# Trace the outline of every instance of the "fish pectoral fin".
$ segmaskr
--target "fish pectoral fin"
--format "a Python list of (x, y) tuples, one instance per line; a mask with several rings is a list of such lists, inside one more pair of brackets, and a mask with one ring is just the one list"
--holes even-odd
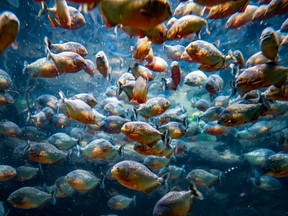
[(13, 41), (15, 42), (11, 42), (13, 43), (11, 44), (13, 49), (15, 50), (18, 49), (18, 45), (16, 41)]

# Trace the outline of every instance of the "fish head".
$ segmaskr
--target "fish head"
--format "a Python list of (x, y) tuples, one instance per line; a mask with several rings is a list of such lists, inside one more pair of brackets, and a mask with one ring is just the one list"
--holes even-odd
[(171, 215), (171, 214), (170, 210), (171, 211), (169, 207), (164, 205), (156, 205), (153, 211), (153, 216), (167, 216)]
[(274, 29), (270, 27), (268, 27), (264, 29), (260, 37), (260, 41), (262, 42), (266, 40), (267, 40), (272, 37), (275, 33)]
[(117, 163), (119, 164), (115, 164), (111, 170), (111, 175), (112, 173), (113, 178), (118, 179), (126, 179), (129, 175), (129, 168), (128, 164), (124, 163)]

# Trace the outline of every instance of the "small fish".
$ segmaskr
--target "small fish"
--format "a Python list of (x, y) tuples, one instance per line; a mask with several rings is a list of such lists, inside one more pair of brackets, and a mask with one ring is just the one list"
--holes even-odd
[(68, 154), (60, 150), (54, 146), (48, 143), (34, 143), (30, 142), (32, 143), (28, 143), (28, 147), (27, 152), (28, 156), (31, 161), (36, 162), (42, 164), (54, 164), (64, 160), (67, 156)]
[(0, 71), (0, 89), (1, 91), (12, 87), (13, 83), (13, 82), (9, 74), (3, 70), (1, 68)]
[(16, 181), (18, 181), (22, 182), (30, 180), (36, 177), (37, 174), (39, 170), (39, 168), (28, 166), (21, 166), (16, 168), (17, 173), (16, 177)]
[(77, 145), (78, 141), (78, 140), (64, 133), (59, 132), (52, 135), (48, 138), (48, 142), (53, 145), (57, 147), (58, 149), (63, 150), (67, 150), (72, 148)]
[(113, 178), (114, 178), (122, 185), (130, 189), (138, 191), (142, 191), (149, 194), (150, 193), (154, 190), (160, 185), (166, 184), (167, 179), (159, 177), (148, 169), (147, 167), (142, 164), (138, 162), (129, 160), (125, 160), (117, 163), (112, 167), (111, 171)]
[(147, 81), (141, 76), (139, 76), (136, 81), (132, 91), (133, 95), (133, 99), (137, 101), (139, 103), (145, 103), (147, 100), (148, 88)]
[(51, 42), (46, 35), (44, 39), (46, 46), (54, 53), (60, 53), (64, 51), (69, 51), (74, 52), (78, 54), (83, 57), (85, 57), (88, 53), (88, 52), (84, 46), (79, 43), (71, 41), (65, 43), (53, 44)]
[[(141, 76), (149, 82), (150, 81), (154, 80), (154, 76), (151, 70), (148, 69), (148, 68), (138, 64), (139, 63), (135, 63), (133, 67), (131, 66), (129, 66), (129, 71), (130, 69), (132, 73), (135, 78), (134, 80), (136, 79), (140, 76)], [(120, 84), (125, 84), (123, 83), (122, 83)]]
[(13, 122), (9, 121), (3, 121), (1, 122), (0, 123), (0, 134), (8, 137), (15, 137), (20, 135), (21, 134), (21, 130), (19, 126)]
[(201, 17), (194, 15), (186, 15), (182, 17), (174, 22), (174, 23), (170, 28), (167, 33), (167, 39), (170, 40), (174, 40), (183, 38), (190, 34), (195, 33), (199, 38), (200, 32), (205, 25), (207, 24), (206, 20)]
[(287, 177), (288, 175), (288, 154), (282, 153), (279, 153), (272, 155), (266, 159), (266, 160), (262, 166), (262, 172), (266, 175), (278, 178)]
[(64, 28), (70, 28), (71, 26), (71, 19), (68, 6), (66, 2), (66, 0), (55, 0), (56, 11), (60, 25)]
[(11, 44), (13, 48), (17, 48), (18, 46), (16, 40), (16, 38), (20, 29), (20, 22), (15, 14), (9, 11), (5, 11), (0, 14), (0, 54), (2, 54)]
[(128, 120), (123, 118), (119, 116), (113, 115), (112, 115), (103, 119), (100, 123), (100, 130), (110, 134), (116, 134), (121, 133), (121, 129), (124, 124), (128, 122)]
[(210, 9), (208, 16), (209, 19), (221, 19), (231, 15), (237, 12), (244, 12), (250, 1), (251, 0), (240, 0), (238, 1), (225, 1), (225, 3), (214, 6)]
[(162, 114), (170, 107), (170, 103), (166, 98), (160, 97), (155, 97), (151, 99), (150, 99), (143, 104), (140, 104), (139, 108), (135, 111), (144, 117), (145, 118), (147, 118), (157, 116)]
[(167, 74), (168, 72), (168, 67), (169, 67), (167, 62), (162, 58), (158, 56), (154, 56), (153, 61), (145, 64), (145, 68), (146, 67), (151, 70), (155, 72), (163, 73)]
[(112, 209), (118, 210), (122, 210), (127, 208), (133, 203), (135, 207), (136, 205), (136, 196), (134, 196), (131, 198), (121, 195), (116, 195), (112, 197), (107, 201), (107, 206), (111, 208)]
[(219, 177), (220, 176), (214, 175), (214, 174), (202, 169), (194, 169), (187, 174), (186, 179), (190, 182), (195, 182), (197, 186), (208, 187), (210, 187), (220, 182)]
[(117, 156), (121, 154), (121, 148), (116, 147), (111, 143), (108, 141), (104, 139), (96, 139), (94, 140), (86, 145), (86, 146), (82, 148), (80, 146), (79, 150), (86, 158), (95, 159), (112, 160), (116, 158)]
[(77, 94), (73, 96), (70, 98), (68, 99), (73, 99), (71, 100), (77, 99), (81, 100), (87, 104), (92, 108), (94, 108), (97, 104), (96, 98), (91, 94), (84, 93), (81, 93)]
[(13, 207), (21, 209), (33, 209), (38, 208), (44, 205), (50, 200), (52, 199), (52, 195), (42, 191), (34, 187), (20, 187), (22, 188), (18, 189), (10, 194), (7, 200)]
[(193, 197), (195, 197), (200, 200), (204, 199), (202, 194), (197, 189), (193, 184), (190, 189), (191, 190), (185, 191), (171, 191), (163, 196), (156, 204), (154, 207), (153, 212), (153, 216), (177, 216), (185, 216), (190, 213), (192, 212), (193, 202)]
[(71, 100), (73, 99), (66, 99), (63, 93), (64, 92), (61, 92), (59, 93), (62, 100), (65, 104), (66, 108), (66, 112), (67, 116), (69, 119), (73, 119), (80, 122), (84, 124), (98, 124), (95, 111), (87, 104), (81, 100), (77, 99)]
[(250, 178), (251, 181), (255, 187), (262, 189), (266, 191), (270, 191), (279, 190), (283, 187), (282, 186), (281, 182), (277, 179), (270, 176), (260, 175), (260, 173), (256, 170), (254, 170), (254, 177)]
[(56, 54), (52, 53), (48, 47), (46, 45), (48, 53), (48, 57), (52, 59), (59, 73), (74, 73), (78, 72), (83, 69), (86, 68), (86, 63), (83, 57), (81, 56), (77, 53), (69, 51), (64, 51)]
[(14, 103), (14, 100), (12, 96), (7, 92), (0, 92), (0, 106), (4, 106), (4, 107), (8, 105), (10, 105)]
[(215, 122), (208, 122), (208, 123), (204, 125), (203, 130), (206, 133), (210, 135), (216, 136), (220, 136), (225, 135), (223, 136), (228, 136), (229, 132), (230, 132), (230, 128), (227, 127), (223, 125), (218, 124)]
[(262, 52), (263, 55), (270, 60), (274, 61), (278, 53), (278, 52), (280, 45), (279, 39), (277, 37), (276, 33), (273, 28), (269, 27), (266, 27), (262, 32), (260, 38), (260, 45)]
[(205, 85), (207, 78), (206, 74), (204, 73), (200, 70), (198, 70), (188, 73), (184, 79), (184, 84), (185, 84), (192, 87), (201, 86)]
[(190, 1), (186, 2), (183, 2), (179, 3), (177, 7), (176, 7), (174, 11), (173, 16), (178, 17), (176, 18), (182, 17), (186, 15), (192, 14), (196, 15), (203, 16), (205, 11), (205, 7), (194, 2)]
[(209, 122), (217, 120), (219, 115), (224, 109), (224, 107), (220, 106), (213, 106), (211, 107), (210, 107), (201, 114), (198, 118), (206, 122)]
[(96, 177), (93, 173), (85, 170), (79, 169), (69, 172), (65, 177), (65, 179), (70, 186), (75, 190), (80, 191), (89, 191), (94, 189), (101, 181), (100, 179)]
[(164, 50), (166, 53), (167, 58), (173, 60), (179, 61), (182, 54), (185, 50), (185, 47), (181, 45), (176, 45), (172, 46), (165, 44), (164, 45)]
[[(144, 31), (144, 35), (146, 35), (150, 41), (154, 44), (161, 44), (165, 42), (167, 38), (167, 29), (164, 23), (157, 25), (154, 27), (148, 30)], [(145, 61), (149, 61), (149, 58), (146, 57)], [(149, 49), (152, 50), (152, 49), (153, 48)]]
[(253, 166), (262, 166), (264, 164), (268, 157), (269, 157), (275, 154), (275, 152), (269, 149), (261, 148), (255, 150), (250, 152), (244, 153), (244, 158)]
[(148, 55), (151, 48), (152, 42), (147, 38), (149, 37), (145, 37), (143, 38), (139, 38), (137, 42), (135, 47), (134, 47), (132, 52), (132, 56), (134, 59), (138, 59), (140, 62), (144, 61), (146, 56)]
[(153, 170), (159, 170), (163, 168), (164, 167), (168, 166), (169, 162), (170, 164), (170, 159), (169, 159), (165, 157), (156, 156), (150, 155), (152, 156), (148, 156), (144, 159), (143, 164), (149, 168)]
[(224, 83), (223, 79), (218, 75), (216, 74), (214, 74), (210, 76), (206, 79), (206, 82), (205, 87), (208, 92), (209, 92), (210, 96), (215, 95), (215, 94), (218, 95), (220, 91), (222, 91)]
[(52, 60), (47, 60), (47, 58), (45, 57), (43, 57), (29, 64), (26, 62), (24, 62), (23, 74), (24, 73), (29, 73), (34, 78), (40, 77), (45, 78), (52, 78), (56, 77), (60, 75), (60, 73)]
[(0, 182), (4, 182), (8, 181), (17, 175), (17, 173), (16, 169), (11, 166), (7, 165), (0, 165)]
[[(106, 1), (100, 1), (98, 6), (100, 11), (104, 18), (107, 27), (111, 27), (120, 24), (137, 29), (144, 31), (152, 28), (170, 18), (172, 14), (171, 6), (169, 1), (165, 0), (155, 0), (151, 1), (146, 0), (138, 1), (132, 0), (134, 1), (126, 0), (122, 1), (114, 0), (108, 0)], [(111, 4), (113, 8), (111, 11)]]
[(95, 58), (96, 56), (96, 67), (99, 72), (105, 79), (109, 80), (110, 78), (110, 71), (108, 59), (105, 53), (103, 52), (105, 51), (100, 51), (96, 54)]
[(165, 135), (151, 126), (150, 124), (143, 122), (138, 121), (134, 121), (132, 122), (128, 122), (123, 125), (121, 129), (121, 132), (127, 136), (130, 140), (137, 142), (144, 145), (148, 145), (150, 147), (154, 146), (157, 142), (161, 140), (162, 137), (163, 139)]

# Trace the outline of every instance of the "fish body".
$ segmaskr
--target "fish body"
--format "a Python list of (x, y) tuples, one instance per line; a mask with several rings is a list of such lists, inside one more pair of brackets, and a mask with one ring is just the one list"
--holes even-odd
[(140, 76), (142, 76), (145, 80), (149, 81), (148, 82), (153, 80), (154, 78), (154, 74), (153, 76), (152, 70), (151, 72), (148, 68), (138, 64), (139, 63), (135, 63), (134, 66), (130, 66), (129, 69), (130, 70), (132, 71), (133, 75), (135, 78), (136, 79)]
[(20, 181), (21, 182), (30, 180), (34, 178), (37, 174), (39, 170), (39, 168), (26, 166), (21, 166), (16, 168), (17, 173), (16, 177), (16, 181)]
[(135, 59), (141, 60), (140, 61), (140, 62), (144, 61), (146, 56), (148, 55), (151, 48), (152, 42), (147, 38), (149, 37), (145, 37), (143, 38), (138, 40), (134, 49), (132, 53), (132, 57)]
[(0, 122), (0, 134), (6, 136), (11, 137), (15, 137), (20, 135), (21, 133), (21, 129), (18, 125), (13, 122), (9, 121), (4, 121)]
[(158, 56), (154, 56), (153, 61), (151, 62), (146, 63), (145, 66), (146, 67), (151, 70), (155, 72), (163, 73), (167, 74), (168, 72), (168, 68), (169, 66), (167, 62), (162, 58)]
[(147, 118), (157, 116), (162, 114), (170, 107), (170, 103), (166, 98), (160, 97), (157, 97), (150, 99), (143, 104), (140, 104), (139, 108), (135, 111), (144, 117)]
[(279, 47), (280, 47), (280, 43), (277, 37), (276, 33), (274, 29), (270, 27), (266, 27), (262, 32), (260, 38), (260, 45), (262, 52), (263, 55), (270, 60), (274, 61), (278, 53)]
[(184, 84), (185, 84), (192, 87), (201, 86), (205, 85), (207, 78), (206, 74), (204, 73), (200, 70), (196, 70), (196, 71), (191, 72), (185, 76), (187, 77), (184, 78)]
[(282, 83), (286, 80), (288, 69), (287, 67), (278, 66), (271, 64), (261, 64), (246, 69), (237, 77), (236, 82), (235, 84), (237, 89), (241, 88), (240, 89), (248, 91), (269, 87), (271, 85)]
[(123, 125), (121, 129), (121, 132), (127, 136), (130, 140), (137, 142), (144, 145), (148, 145), (150, 147), (154, 146), (158, 141), (160, 141), (163, 136), (163, 134), (159, 131), (154, 128), (149, 124), (144, 122), (134, 121), (132, 122), (128, 122)]
[(103, 0), (98, 5), (102, 15), (103, 15), (107, 27), (111, 27), (119, 24), (137, 29), (144, 31), (152, 28), (168, 19), (172, 14), (172, 13), (169, 1), (165, 0), (154, 0), (150, 1), (146, 0)]
[(11, 166), (7, 165), (0, 165), (0, 182), (4, 182), (8, 181), (14, 177), (14, 175), (15, 177), (17, 173), (16, 169)]
[(78, 140), (64, 133), (60, 133), (60, 132), (52, 135), (48, 138), (48, 142), (51, 144), (52, 144), (58, 148), (58, 149), (63, 150), (67, 150), (72, 148), (77, 145), (78, 141)]
[(104, 131), (105, 132), (110, 134), (114, 134), (121, 133), (121, 129), (124, 124), (128, 122), (128, 120), (123, 118), (119, 116), (113, 115), (112, 115), (103, 119), (100, 123), (100, 130)]
[(104, 139), (95, 139), (84, 147), (80, 149), (81, 153), (86, 157), (91, 159), (96, 159), (111, 160), (115, 158), (119, 153), (118, 149), (108, 141)]
[(95, 58), (96, 56), (96, 67), (99, 72), (105, 79), (109, 79), (110, 74), (109, 72), (110, 68), (109, 70), (109, 64), (108, 59), (105, 53), (103, 52), (105, 51), (100, 51), (96, 54)]
[(187, 174), (186, 179), (190, 182), (195, 182), (197, 186), (207, 187), (207, 186), (209, 187), (213, 185), (219, 181), (219, 176), (215, 175), (214, 174), (202, 169), (194, 169)]
[(114, 165), (111, 171), (113, 178), (114, 178), (122, 185), (130, 189), (138, 191), (142, 191), (146, 193), (150, 193), (154, 190), (160, 185), (165, 183), (164, 179), (159, 177), (148, 169), (147, 167), (142, 164), (138, 162), (129, 160), (125, 160), (117, 163)]
[(168, 166), (169, 162), (170, 164), (170, 159), (169, 159), (165, 157), (154, 156), (152, 155), (153, 156), (148, 156), (144, 159), (143, 164), (153, 170), (158, 170), (163, 168), (164, 167)]
[(260, 148), (253, 151), (249, 152), (248, 152), (244, 154), (244, 158), (253, 166), (254, 165), (258, 166), (262, 166), (264, 164), (268, 157), (269, 157), (275, 154), (275, 152), (269, 149)]
[(97, 102), (95, 98), (92, 94), (82, 93), (78, 94), (77, 94), (73, 96), (70, 98), (68, 99), (78, 99), (83, 101), (87, 104), (92, 108), (96, 106), (97, 104)]
[(85, 170), (79, 169), (69, 172), (65, 177), (65, 179), (70, 186), (75, 190), (80, 191), (88, 191), (92, 190), (100, 183), (100, 179), (96, 177), (93, 173)]
[(32, 77), (52, 78), (56, 77), (60, 75), (60, 73), (52, 60), (47, 60), (46, 56), (45, 58), (41, 58), (30, 64), (27, 63), (24, 65), (23, 72), (27, 72), (27, 73), (31, 74)]
[(274, 154), (267, 158), (267, 159), (263, 165), (262, 166), (262, 172), (266, 175), (278, 178), (285, 177), (287, 177), (288, 175), (288, 155), (284, 153), (276, 153), (278, 154)]
[(1, 91), (9, 88), (12, 87), (13, 83), (13, 82), (9, 74), (3, 70), (1, 68), (0, 70), (0, 89)]
[(60, 150), (54, 146), (48, 143), (31, 143), (27, 151), (28, 156), (31, 161), (43, 164), (54, 164), (63, 160), (67, 157), (67, 153), (64, 152)]
[(140, 76), (136, 79), (135, 86), (134, 84), (132, 92), (133, 94), (133, 99), (137, 101), (137, 102), (141, 104), (141, 103), (145, 103), (147, 100), (148, 89), (148, 85), (146, 79), (145, 79), (141, 76)]
[(15, 191), (10, 194), (7, 200), (13, 207), (21, 209), (31, 209), (38, 208), (44, 205), (50, 200), (52, 199), (52, 198), (51, 194), (49, 194), (38, 189), (34, 187), (23, 187)]
[(0, 53), (3, 53), (11, 44), (15, 47), (17, 47), (16, 38), (20, 29), (20, 22), (16, 15), (13, 13), (9, 11), (5, 11), (1, 13), (0, 18)]
[(164, 44), (164, 49), (166, 53), (167, 58), (170, 58), (168, 59), (179, 61), (182, 54), (185, 50), (185, 47), (181, 45), (176, 45), (172, 46), (170, 45)]
[[(161, 44), (165, 42), (167, 38), (167, 29), (165, 24), (163, 23), (161, 23), (152, 28), (148, 30), (144, 31), (144, 35), (146, 35), (150, 41), (154, 44)], [(147, 57), (145, 58), (147, 59), (145, 60), (150, 61)]]
[(134, 202), (134, 206), (136, 204), (135, 201), (136, 197), (135, 196), (132, 198), (127, 197), (122, 195), (116, 195), (114, 196), (109, 199), (107, 203), (108, 207), (109, 207), (116, 210), (122, 210), (128, 208), (131, 204), (132, 203)]
[(156, 204), (153, 210), (153, 216), (185, 216), (192, 212), (193, 204), (193, 197), (197, 197), (199, 199), (203, 199), (203, 195), (194, 187), (196, 186), (192, 186), (190, 190), (186, 191), (171, 191), (163, 196)]
[(207, 23), (205, 19), (201, 17), (194, 15), (185, 15), (174, 22), (174, 23), (170, 28), (167, 33), (167, 39), (169, 40), (173, 40), (180, 39), (187, 36), (188, 35), (194, 33), (196, 33), (196, 35), (199, 35), (202, 29)]
[(176, 18), (182, 17), (186, 15), (192, 14), (196, 15), (203, 16), (205, 11), (205, 7), (196, 3), (192, 1), (186, 1), (188, 2), (183, 2), (179, 3), (177, 7), (176, 7), (174, 11), (173, 16), (178, 17)]

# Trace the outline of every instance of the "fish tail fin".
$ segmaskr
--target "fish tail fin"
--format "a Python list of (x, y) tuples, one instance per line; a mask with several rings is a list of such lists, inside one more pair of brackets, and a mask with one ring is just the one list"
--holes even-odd
[(124, 147), (126, 145), (122, 144), (123, 145), (119, 146), (118, 150), (117, 148), (118, 154), (120, 157), (121, 158), (123, 158), (124, 152), (123, 153)]
[(27, 61), (24, 61), (24, 66), (22, 72), (23, 76), (24, 75), (27, 69), (28, 63)]
[(165, 187), (166, 191), (169, 192), (170, 191), (170, 187), (169, 182), (171, 176), (170, 172), (169, 172), (165, 174), (161, 177), (162, 179), (162, 183)]
[(38, 14), (38, 17), (40, 17), (46, 14), (47, 12), (48, 7), (46, 1), (42, 0), (44, 1), (41, 1), (41, 8)]
[(270, 106), (269, 101), (264, 95), (261, 95), (259, 98), (259, 104), (260, 102), (263, 106), (263, 113), (262, 111), (261, 115), (265, 115), (266, 112), (270, 110)]
[(166, 130), (165, 132), (164, 130), (162, 137), (162, 142), (166, 145), (164, 146), (170, 145), (171, 141), (172, 141), (172, 137), (170, 135), (168, 130)]
[(65, 96), (63, 92), (64, 91), (59, 91), (59, 95), (62, 101), (66, 100), (65, 99)]
[(254, 167), (253, 170), (255, 181), (254, 182), (256, 186), (260, 186), (260, 185), (261, 181), (260, 183), (261, 178), (260, 180), (261, 177), (259, 171), (257, 171)]
[(102, 168), (103, 167), (100, 167), (100, 171), (101, 177), (100, 185), (102, 189), (105, 189), (105, 180), (107, 173), (107, 171), (104, 175)]
[(192, 193), (192, 195), (196, 197), (197, 199), (202, 200), (204, 199), (204, 197), (202, 193), (197, 189), (196, 185), (192, 180), (191, 184), (190, 189)]
[(77, 147), (77, 156), (79, 159), (82, 153), (81, 147), (78, 143), (76, 147)]
[(31, 141), (29, 140), (27, 140), (27, 143), (21, 151), (21, 154), (24, 156), (26, 152), (30, 147), (31, 145)]
[(209, 29), (208, 23), (206, 23), (206, 25), (205, 29), (207, 34), (210, 35), (211, 33)]
[(52, 42), (51, 44), (51, 42), (47, 36), (46, 37), (45, 35), (44, 40), (46, 47), (49, 47), (48, 48), (48, 49), (46, 48), (45, 51), (45, 53), (46, 51), (47, 53), (49, 48), (50, 51), (51, 49)]
[(167, 80), (166, 79), (162, 77), (161, 81), (161, 85), (160, 85), (163, 91), (169, 90), (168, 89)]
[(132, 201), (135, 208), (136, 206), (136, 195), (134, 195), (132, 199)]

